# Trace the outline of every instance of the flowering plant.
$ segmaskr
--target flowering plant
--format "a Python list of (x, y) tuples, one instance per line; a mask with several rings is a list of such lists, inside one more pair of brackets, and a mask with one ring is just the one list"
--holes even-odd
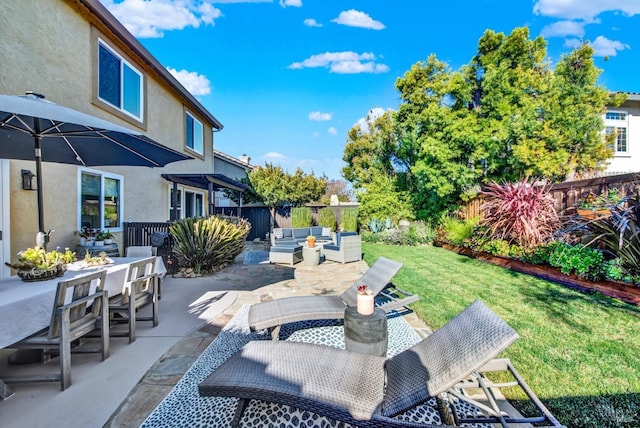
[(362, 295), (366, 295), (364, 294), (371, 295), (372, 293), (372, 291), (368, 289), (366, 285), (364, 284), (357, 286), (358, 293)]

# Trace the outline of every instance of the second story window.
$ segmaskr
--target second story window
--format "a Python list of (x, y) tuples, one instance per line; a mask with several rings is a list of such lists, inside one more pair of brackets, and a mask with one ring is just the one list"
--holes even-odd
[(204, 154), (203, 149), (203, 137), (204, 129), (202, 123), (193, 116), (187, 112), (185, 117), (186, 131), (185, 133), (186, 137), (185, 143), (186, 147), (195, 152), (199, 154)]
[(626, 114), (627, 113), (623, 112), (608, 111), (606, 114), (605, 119), (608, 120), (614, 120), (625, 121), (626, 119)]
[(142, 101), (143, 99), (143, 74), (135, 68), (116, 52), (100, 40), (98, 44), (99, 53), (98, 58), (98, 96), (101, 100), (122, 111), (128, 115), (138, 120), (143, 121)]
[(628, 151), (627, 138), (627, 127), (615, 127), (607, 126), (605, 131), (606, 135), (610, 135), (614, 133), (617, 135), (615, 140), (614, 147), (616, 153), (625, 153)]

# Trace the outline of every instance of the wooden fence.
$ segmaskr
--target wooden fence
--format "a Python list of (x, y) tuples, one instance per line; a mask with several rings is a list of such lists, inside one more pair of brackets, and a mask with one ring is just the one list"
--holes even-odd
[(168, 274), (172, 274), (177, 272), (179, 267), (175, 261), (171, 258), (173, 241), (170, 236), (169, 231), (169, 227), (172, 223), (164, 222), (126, 222), (123, 226), (123, 243), (124, 245), (123, 254), (126, 254), (126, 248), (130, 246), (151, 246), (151, 236), (153, 232), (158, 232), (167, 233), (169, 236), (164, 245), (157, 247), (157, 255), (162, 257), (164, 263)]
[[(597, 195), (612, 189), (616, 189), (622, 197), (638, 194), (640, 191), (640, 173), (629, 173), (620, 175), (608, 176), (589, 179), (556, 183), (548, 185), (548, 189), (555, 202), (555, 207), (557, 212), (562, 215), (568, 215), (573, 214), (576, 207), (582, 198), (586, 197), (590, 194)], [(482, 195), (466, 203), (465, 214), (467, 218), (480, 217), (482, 213), (481, 208), (485, 198)]]

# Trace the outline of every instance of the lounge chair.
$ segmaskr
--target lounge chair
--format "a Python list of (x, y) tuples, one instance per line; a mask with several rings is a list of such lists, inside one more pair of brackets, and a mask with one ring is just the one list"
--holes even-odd
[[(345, 309), (349, 306), (356, 306), (358, 285), (365, 284), (374, 295), (379, 295), (386, 302), (378, 306), (386, 311), (400, 308), (418, 300), (418, 296), (410, 294), (398, 288), (386, 288), (391, 280), (401, 267), (402, 263), (385, 258), (381, 256), (367, 271), (361, 278), (356, 281), (342, 295), (312, 296), (302, 296), (288, 297), (255, 304), (250, 307), (248, 319), (250, 328), (254, 331), (265, 329), (270, 329), (274, 340), (279, 338), (280, 326), (287, 323), (309, 320), (336, 319), (343, 319)], [(405, 296), (397, 299), (398, 295)]]
[[(433, 398), (437, 398), (449, 411), (442, 411), (447, 424), (465, 423), (450, 412), (451, 406), (446, 404), (447, 393), (456, 388), (470, 376), (483, 382), (482, 368), (520, 336), (482, 302), (477, 300), (450, 322), (417, 344), (391, 358), (360, 354), (320, 345), (292, 342), (254, 341), (248, 343), (218, 368), (198, 386), (200, 394), (206, 396), (237, 397), (239, 401), (232, 424), (238, 427), (248, 401), (254, 399), (286, 405), (358, 426), (378, 427), (421, 426), (415, 423), (393, 418)], [(511, 418), (495, 407), (487, 410), (492, 417), (484, 418), (483, 422), (495, 421), (505, 425), (523, 421)], [(535, 420), (543, 420), (555, 427), (561, 426), (536, 397), (534, 401), (543, 415)], [(514, 374), (527, 394), (535, 397), (519, 375)]]

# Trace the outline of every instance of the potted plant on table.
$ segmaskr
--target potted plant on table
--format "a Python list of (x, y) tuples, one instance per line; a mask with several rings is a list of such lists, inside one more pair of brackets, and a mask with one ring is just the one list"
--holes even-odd
[(306, 239), (308, 247), (310, 248), (314, 248), (315, 246), (316, 239), (315, 236), (312, 235), (308, 235)]
[(6, 265), (18, 271), (17, 274), (23, 281), (40, 281), (62, 276), (66, 270), (66, 265), (76, 260), (76, 255), (67, 248), (64, 252), (54, 251), (46, 252), (45, 248), (37, 247), (25, 249), (18, 254), (18, 262), (13, 264), (6, 263)]

